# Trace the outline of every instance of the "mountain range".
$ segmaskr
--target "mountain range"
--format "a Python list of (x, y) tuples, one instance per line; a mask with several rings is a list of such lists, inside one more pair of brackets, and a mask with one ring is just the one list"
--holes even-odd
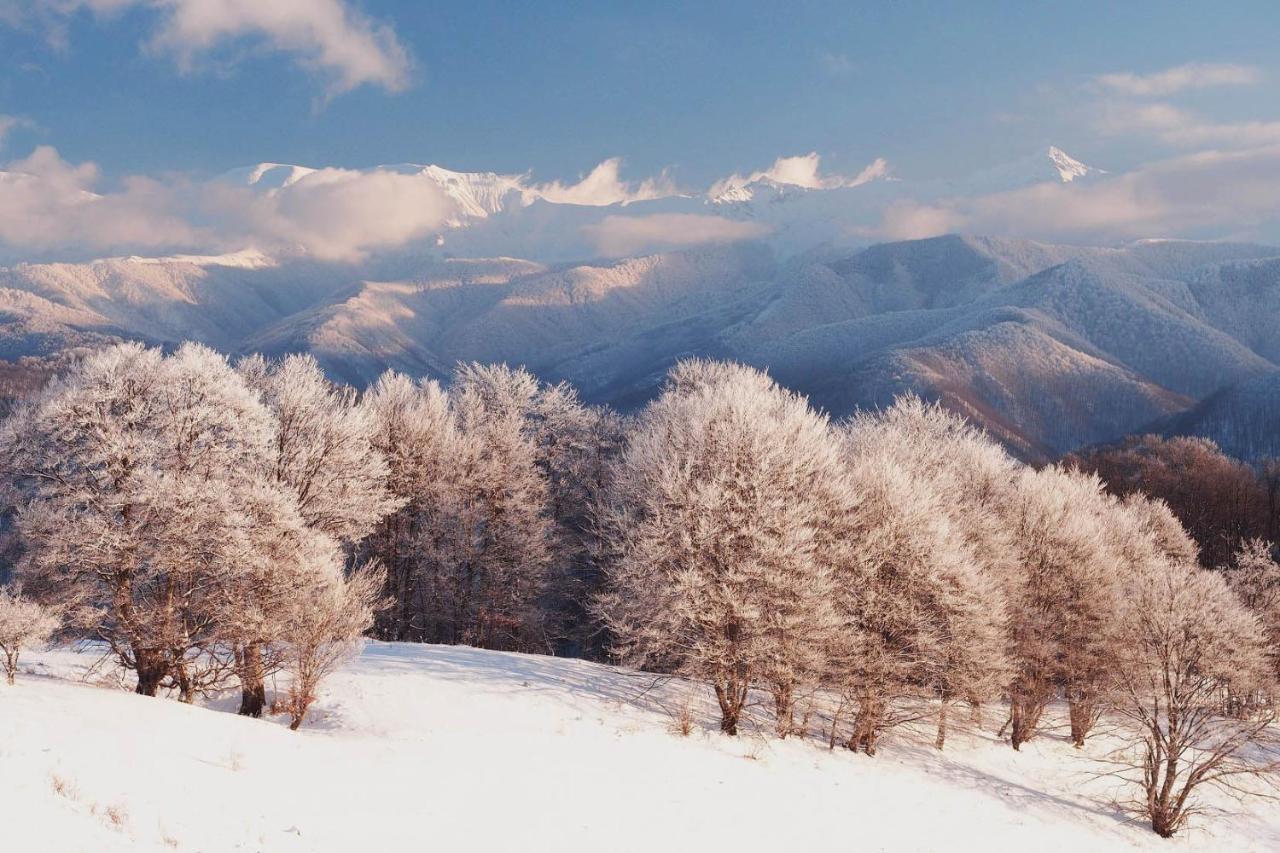
[[(676, 194), (598, 206), (566, 201), (518, 176), (448, 172), (437, 167), (395, 167), (440, 187), (453, 200), (455, 216), (431, 241), (353, 263), (329, 263), (252, 251), (212, 257), (118, 258), (82, 263), (17, 264), (0, 270), (0, 359), (47, 355), (124, 338), (163, 344), (194, 338), (231, 353), (311, 352), (334, 378), (363, 386), (387, 368), (445, 379), (458, 361), (501, 361), (525, 365), (546, 380), (573, 382), (586, 399), (631, 409), (652, 397), (671, 363), (686, 356), (731, 358), (762, 367), (836, 416), (886, 403), (908, 389), (966, 414), (1027, 459), (1041, 459), (1145, 429), (1209, 435), (1233, 452), (1252, 457), (1280, 452), (1280, 249), (1248, 244), (1150, 240), (1119, 247), (1080, 247), (1001, 238), (956, 235), (866, 246), (851, 225), (889, 195), (961, 192), (1030, 182), (1091, 180), (1100, 173), (1051, 148), (1040, 156), (957, 183), (905, 188), (879, 172), (805, 187), (764, 173), (728, 180), (700, 196)], [(609, 258), (593, 257), (581, 234), (622, 211), (680, 215), (709, 210), (732, 221), (764, 224), (757, 237)], [(260, 193), (278, 192), (308, 177), (304, 167), (263, 164), (222, 177)]]

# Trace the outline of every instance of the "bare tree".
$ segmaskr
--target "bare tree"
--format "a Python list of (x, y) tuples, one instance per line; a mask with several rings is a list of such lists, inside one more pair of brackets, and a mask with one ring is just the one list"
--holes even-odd
[(1275, 478), (1267, 473), (1275, 463), (1263, 462), (1255, 468), (1226, 455), (1210, 439), (1189, 437), (1164, 438), (1150, 435), (1129, 437), (1116, 444), (1072, 454), (1063, 463), (1099, 474), (1113, 493), (1123, 496), (1137, 491), (1164, 501), (1200, 545), (1201, 564), (1208, 568), (1225, 565), (1243, 542), (1256, 537), (1271, 537), (1280, 519), (1280, 503)]
[(1133, 743), (1117, 758), (1122, 764), (1121, 775), (1138, 785), (1142, 796), (1132, 805), (1149, 820), (1154, 831), (1165, 838), (1174, 835), (1199, 808), (1198, 792), (1205, 786), (1219, 786), (1239, 795), (1255, 793), (1259, 777), (1280, 770), (1280, 757), (1272, 728), (1274, 709), (1255, 708), (1247, 715), (1226, 714), (1228, 696), (1268, 688), (1272, 675), (1264, 654), (1264, 640), (1259, 625), (1232, 594), (1221, 577), (1190, 565), (1161, 560), (1151, 564), (1131, 585), (1122, 622), (1123, 636), (1117, 670), (1119, 697), (1116, 710), (1132, 725)]
[(11, 587), (0, 587), (0, 650), (4, 655), (4, 673), (8, 684), (14, 684), (18, 666), (19, 656), (22, 650), (43, 646), (61, 626), (61, 620), (55, 611), (32, 600), (24, 598), (18, 589)]
[[(287, 703), (291, 729), (298, 730), (317, 697), (320, 683), (343, 663), (357, 652), (362, 635), (373, 624), (374, 612), (385, 604), (379, 595), (385, 581), (377, 566), (364, 566), (345, 579), (340, 572), (328, 578), (316, 578), (295, 596), (288, 614), (284, 631), (284, 669), (290, 676)], [(324, 558), (321, 552), (314, 559), (323, 563)], [(321, 542), (316, 545), (323, 552), (325, 545)]]

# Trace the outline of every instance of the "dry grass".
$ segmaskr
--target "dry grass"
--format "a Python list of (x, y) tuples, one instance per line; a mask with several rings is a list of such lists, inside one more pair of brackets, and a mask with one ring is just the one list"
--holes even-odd
[(53, 772), (50, 777), (51, 786), (54, 792), (59, 796), (72, 801), (78, 801), (80, 797), (79, 792), (73, 782)]
[(669, 729), (672, 733), (687, 738), (693, 731), (695, 726), (693, 714), (688, 700), (687, 699), (673, 709), (669, 709), (668, 713), (671, 718)]

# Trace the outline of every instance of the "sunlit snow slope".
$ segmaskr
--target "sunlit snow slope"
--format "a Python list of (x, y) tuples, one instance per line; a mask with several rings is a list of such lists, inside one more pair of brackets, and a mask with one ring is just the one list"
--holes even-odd
[(89, 658), (67, 652), (32, 655), (15, 688), (0, 687), (0, 824), (6, 851), (187, 850), (349, 851), (358, 850), (790, 850), (991, 851), (1274, 850), (1280, 847), (1280, 810), (1269, 804), (1201, 820), (1185, 837), (1168, 843), (1120, 816), (1110, 804), (1116, 783), (1093, 778), (1102, 745), (1075, 752), (1058, 734), (1045, 736), (1016, 753), (987, 732), (956, 734), (940, 754), (921, 737), (898, 737), (875, 758), (828, 750), (817, 740), (779, 742), (759, 734), (732, 739), (714, 733), (707, 689), (693, 693), (699, 728), (687, 739), (672, 732), (672, 714), (690, 693), (686, 685), (579, 661), (430, 646), (374, 644), (331, 682), (305, 730), (293, 734), (277, 721), (253, 721), (216, 709), (186, 706), (74, 680)]

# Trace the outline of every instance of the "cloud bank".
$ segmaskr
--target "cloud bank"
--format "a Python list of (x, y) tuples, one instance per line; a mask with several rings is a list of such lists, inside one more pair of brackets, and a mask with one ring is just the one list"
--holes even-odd
[(732, 243), (765, 236), (771, 229), (762, 223), (738, 221), (712, 215), (671, 213), (641, 216), (609, 215), (599, 223), (582, 227), (582, 232), (602, 256), (619, 257), (649, 252), (710, 244)]
[(1280, 143), (1280, 121), (1215, 122), (1192, 112), (1164, 102), (1109, 105), (1104, 114), (1102, 125), (1108, 133), (1151, 135), (1170, 145), (1188, 148), (1210, 146), (1241, 148), (1262, 146)]
[(321, 260), (354, 261), (373, 251), (395, 247), (434, 233), (455, 213), (454, 204), (435, 183), (389, 170), (362, 172), (339, 169), (317, 169), (285, 187), (266, 193), (217, 181), (196, 183), (180, 179), (163, 181), (130, 176), (108, 191), (98, 193), (99, 171), (94, 163), (68, 164), (53, 147), (42, 146), (27, 158), (6, 164), (0, 172), (0, 242), (28, 254), (62, 252), (77, 255), (187, 249), (217, 252), (253, 248), (271, 252), (302, 253)]
[(1148, 165), (1127, 173), (1082, 185), (1047, 183), (1008, 192), (929, 203), (902, 201), (887, 208), (880, 226), (867, 235), (887, 239), (915, 239), (955, 231), (1101, 242), (1150, 237), (1249, 237), (1262, 227), (1280, 222), (1280, 145), (1241, 151), (1205, 151)]

